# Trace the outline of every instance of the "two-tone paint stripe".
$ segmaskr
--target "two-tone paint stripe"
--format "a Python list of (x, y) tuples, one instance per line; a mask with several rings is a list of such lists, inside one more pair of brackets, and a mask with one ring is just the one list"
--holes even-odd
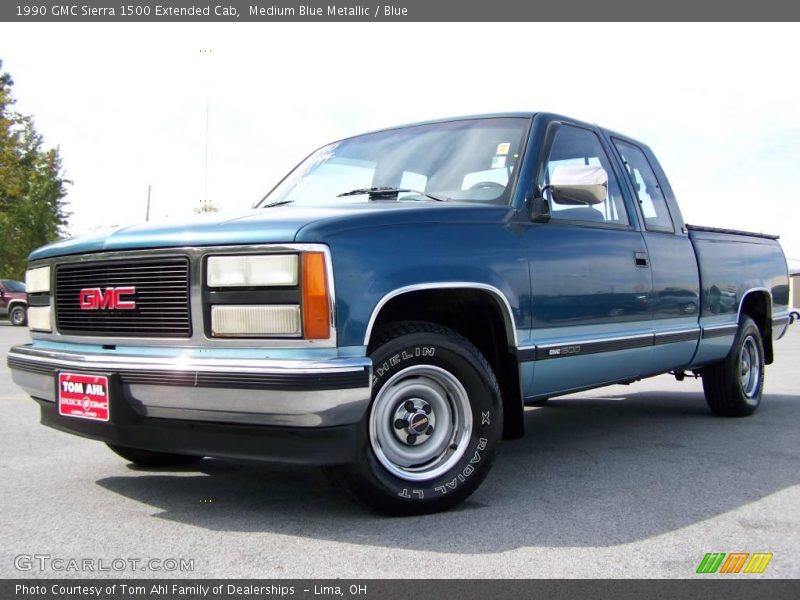
[(738, 329), (738, 324), (727, 324), (725, 325), (703, 327), (702, 339), (707, 339), (719, 337), (725, 337), (735, 335)]
[(572, 356), (593, 354), (649, 347), (682, 342), (697, 342), (700, 336), (700, 329), (694, 329), (671, 332), (650, 333), (641, 335), (599, 339), (522, 347), (517, 349), (517, 357), (519, 362), (539, 361)]

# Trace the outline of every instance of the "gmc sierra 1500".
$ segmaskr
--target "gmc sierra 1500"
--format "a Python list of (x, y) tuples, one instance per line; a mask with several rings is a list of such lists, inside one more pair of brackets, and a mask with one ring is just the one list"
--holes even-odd
[(457, 118), (380, 131), (335, 142), (312, 153), (248, 213), (183, 223), (145, 224), (55, 243), (32, 252), (27, 279), (32, 344), (13, 348), (7, 358), (15, 380), (39, 403), (44, 425), (104, 442), (128, 461), (153, 466), (187, 464), (205, 457), (241, 457), (322, 465), (357, 498), (374, 509), (393, 514), (415, 514), (446, 509), (465, 499), (486, 478), (498, 441), (523, 435), (525, 403), (541, 404), (553, 396), (665, 373), (701, 375), (707, 403), (716, 415), (749, 416), (761, 403), (765, 366), (773, 361), (773, 344), (789, 326), (787, 264), (775, 237), (686, 225), (664, 172), (649, 147), (623, 135), (554, 114), (536, 113)]

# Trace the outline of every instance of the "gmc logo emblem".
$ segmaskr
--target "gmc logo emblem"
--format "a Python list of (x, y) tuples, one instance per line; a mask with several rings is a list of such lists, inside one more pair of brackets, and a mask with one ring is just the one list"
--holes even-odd
[(550, 356), (554, 356), (573, 355), (581, 353), (581, 346), (565, 346), (559, 348), (549, 349), (548, 354)]
[(104, 290), (97, 288), (86, 288), (79, 291), (79, 305), (82, 310), (113, 310), (117, 309), (124, 310), (134, 309), (136, 305), (134, 300), (127, 300), (122, 297), (135, 294), (135, 287), (121, 287), (113, 288), (109, 287)]

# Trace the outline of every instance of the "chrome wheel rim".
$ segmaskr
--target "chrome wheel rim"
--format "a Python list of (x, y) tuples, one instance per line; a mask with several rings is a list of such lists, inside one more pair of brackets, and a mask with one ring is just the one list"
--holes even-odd
[(13, 309), (10, 319), (13, 325), (21, 325), (24, 320), (24, 311)]
[(444, 369), (429, 365), (414, 365), (402, 370), (391, 377), (377, 394), (370, 413), (369, 434), (372, 448), (381, 465), (394, 475), (407, 481), (424, 481), (433, 479), (446, 472), (463, 457), (472, 432), (472, 415), (466, 390), (456, 377)]
[(748, 336), (745, 340), (740, 351), (739, 362), (739, 370), (740, 374), (742, 391), (748, 399), (753, 399), (758, 395), (761, 372), (761, 363), (759, 351), (756, 343), (752, 336)]

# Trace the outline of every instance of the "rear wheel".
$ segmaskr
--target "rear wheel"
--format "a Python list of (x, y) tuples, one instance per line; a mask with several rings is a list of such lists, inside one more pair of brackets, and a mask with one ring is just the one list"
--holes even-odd
[(488, 473), (502, 429), (502, 400), (494, 374), (482, 354), (466, 339), (449, 329), (434, 324), (418, 322), (401, 322), (382, 329), (371, 347), (373, 363), (373, 397), (371, 405), (360, 426), (358, 456), (354, 463), (327, 469), (332, 479), (368, 508), (390, 515), (412, 515), (441, 511), (460, 503), (476, 490)]
[(12, 325), (19, 326), (25, 325), (27, 321), (27, 317), (26, 310), (24, 306), (16, 305), (9, 310), (9, 319)]
[(108, 447), (119, 456), (137, 465), (147, 467), (170, 467), (191, 465), (199, 461), (204, 457), (184, 455), (151, 451), (142, 449), (107, 444)]
[(763, 343), (760, 330), (751, 318), (743, 315), (730, 352), (724, 360), (703, 370), (703, 384), (706, 400), (713, 413), (719, 416), (734, 417), (748, 416), (754, 412), (760, 404), (763, 390), (765, 365)]

